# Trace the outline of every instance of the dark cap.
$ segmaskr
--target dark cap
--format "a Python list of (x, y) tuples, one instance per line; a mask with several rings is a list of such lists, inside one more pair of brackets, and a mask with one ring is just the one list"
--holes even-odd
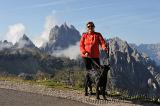
[(91, 25), (94, 27), (95, 27), (94, 23), (90, 21), (91, 22), (87, 22), (86, 26)]

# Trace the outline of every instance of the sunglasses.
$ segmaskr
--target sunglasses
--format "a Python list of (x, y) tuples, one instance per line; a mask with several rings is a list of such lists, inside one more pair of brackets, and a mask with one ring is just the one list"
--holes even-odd
[(88, 25), (87, 28), (93, 28), (95, 26), (91, 25)]

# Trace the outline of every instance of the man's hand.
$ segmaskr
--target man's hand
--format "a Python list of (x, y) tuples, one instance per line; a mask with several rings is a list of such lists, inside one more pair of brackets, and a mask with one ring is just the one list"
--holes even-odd
[(89, 54), (86, 52), (85, 55), (87, 58)]

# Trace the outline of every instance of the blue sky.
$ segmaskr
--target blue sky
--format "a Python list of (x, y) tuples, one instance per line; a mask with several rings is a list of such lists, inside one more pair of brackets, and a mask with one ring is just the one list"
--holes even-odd
[(45, 31), (46, 18), (51, 16), (52, 20), (52, 25), (57, 24), (61, 24), (65, 22), (70, 25), (74, 25), (81, 33), (86, 30), (85, 25), (87, 21), (94, 21), (96, 28), (95, 30), (102, 33), (102, 35), (106, 38), (118, 36), (118, 37), (129, 42), (138, 44), (145, 43), (160, 43), (160, 4), (160, 0), (12, 0), (14, 1), (8, 0), (0, 0), (0, 35), (1, 39), (5, 39), (7, 35), (14, 31), (10, 31), (12, 27), (9, 27), (19, 24), (24, 27), (22, 32), (25, 33), (32, 39), (36, 38), (39, 36), (45, 36), (41, 34)]

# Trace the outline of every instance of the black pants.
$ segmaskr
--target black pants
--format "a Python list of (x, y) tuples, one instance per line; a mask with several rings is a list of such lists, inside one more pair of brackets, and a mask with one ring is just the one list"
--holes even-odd
[(84, 81), (85, 85), (85, 94), (88, 94), (88, 86), (90, 89), (90, 93), (92, 93), (92, 82), (91, 77), (90, 73), (91, 75), (90, 71), (93, 69), (98, 69), (98, 66), (96, 65), (100, 65), (100, 61), (99, 58), (83, 58), (85, 65), (86, 70), (85, 77), (85, 83)]
[[(86, 70), (97, 69), (98, 67), (97, 65), (100, 65), (100, 59), (99, 58), (87, 58), (87, 57), (83, 58), (85, 65)], [(96, 62), (96, 64), (94, 62)], [(98, 64), (96, 65), (96, 64)]]

